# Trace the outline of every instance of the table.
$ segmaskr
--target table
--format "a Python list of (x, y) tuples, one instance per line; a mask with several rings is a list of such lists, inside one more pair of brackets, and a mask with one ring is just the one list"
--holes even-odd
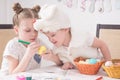
[(25, 72), (18, 73), (16, 74), (10, 75), (3, 77), (0, 78), (0, 80), (16, 80), (16, 76), (22, 76), (22, 75), (26, 77), (27, 76), (32, 76), (32, 80), (95, 80), (99, 77), (103, 77), (102, 80), (120, 80), (120, 79), (110, 78), (109, 78), (105, 72), (101, 69), (99, 71), (96, 75), (88, 75), (80, 74), (78, 70), (76, 69), (66, 70), (60, 69), (62, 68), (54, 65), (53, 66), (49, 66), (38, 69), (32, 70)]

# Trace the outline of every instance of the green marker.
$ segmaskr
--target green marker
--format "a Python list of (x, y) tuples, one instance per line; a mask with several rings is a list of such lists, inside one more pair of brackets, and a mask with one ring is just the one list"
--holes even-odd
[(28, 44), (27, 45), (31, 43), (26, 41), (20, 40), (17, 41), (20, 42), (24, 44)]
[[(41, 58), (39, 54), (35, 54), (34, 57), (35, 61), (39, 64), (41, 60)], [(18, 42), (22, 43), (27, 45), (31, 43), (23, 40), (18, 40)], [(26, 80), (32, 80), (32, 78), (31, 77), (27, 77)], [(42, 50), (44, 50), (47, 48), (44, 49), (44, 47), (42, 47)], [(40, 49), (40, 51), (41, 51), (41, 50)]]

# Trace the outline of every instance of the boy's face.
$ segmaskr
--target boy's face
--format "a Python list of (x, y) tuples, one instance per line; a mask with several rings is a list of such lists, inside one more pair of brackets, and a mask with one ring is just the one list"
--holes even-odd
[(26, 41), (31, 42), (35, 41), (38, 35), (38, 33), (33, 27), (33, 19), (23, 19), (25, 20), (21, 20), (21, 21), (17, 30), (17, 31), (19, 38), (20, 39)]
[(55, 32), (48, 32), (44, 34), (49, 38), (49, 39), (56, 47), (65, 46), (64, 44), (67, 42), (65, 41), (67, 36), (66, 37), (67, 31), (66, 29), (62, 29), (60, 30), (59, 30)]

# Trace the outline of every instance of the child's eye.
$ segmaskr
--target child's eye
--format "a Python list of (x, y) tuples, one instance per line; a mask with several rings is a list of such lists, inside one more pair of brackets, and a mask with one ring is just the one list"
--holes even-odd
[(54, 37), (55, 35), (56, 34), (52, 34), (51, 37)]
[(35, 30), (33, 31), (37, 32), (39, 31)]
[(32, 30), (29, 29), (24, 31), (29, 32)]

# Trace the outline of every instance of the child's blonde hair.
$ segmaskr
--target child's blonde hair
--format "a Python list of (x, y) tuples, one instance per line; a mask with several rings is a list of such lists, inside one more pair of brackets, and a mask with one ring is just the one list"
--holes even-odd
[(15, 15), (13, 17), (13, 26), (19, 26), (19, 24), (21, 20), (21, 19), (32, 18), (37, 18), (38, 20), (39, 16), (38, 13), (40, 10), (40, 6), (38, 5), (34, 6), (36, 7), (30, 8), (22, 8), (20, 4), (19, 3), (15, 3), (13, 7), (13, 9), (15, 13)]

